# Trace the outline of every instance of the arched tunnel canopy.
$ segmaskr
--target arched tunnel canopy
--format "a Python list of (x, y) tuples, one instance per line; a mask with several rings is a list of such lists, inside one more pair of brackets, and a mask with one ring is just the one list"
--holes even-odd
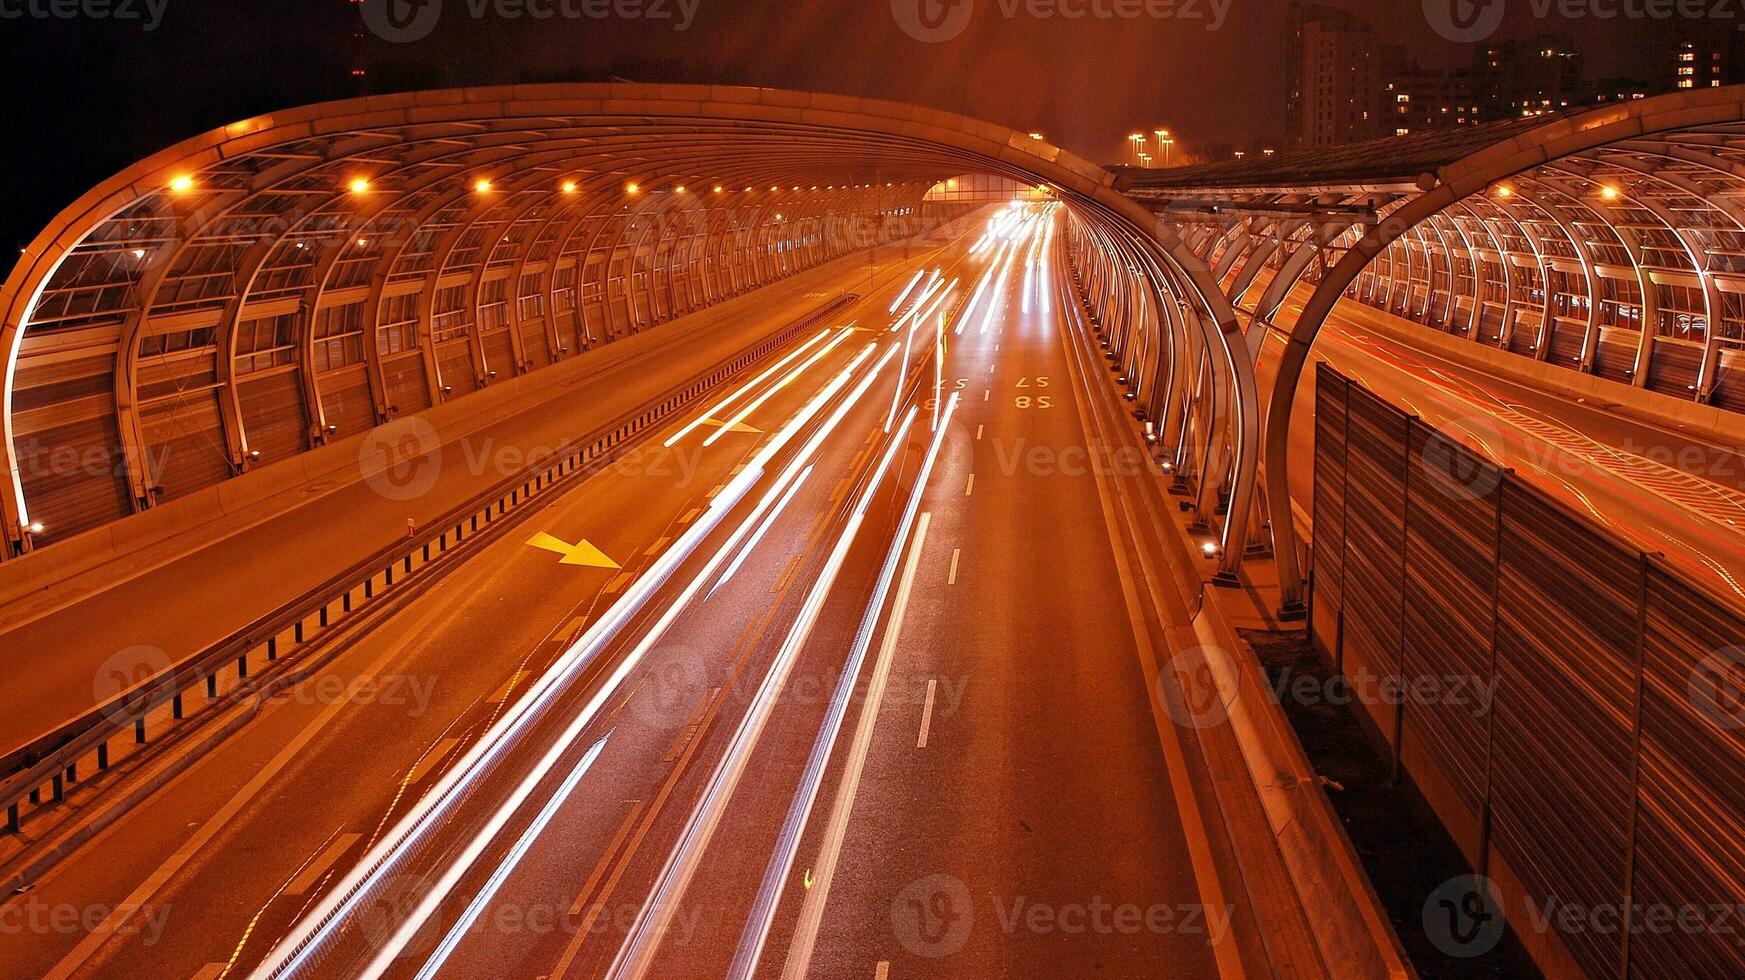
[(909, 215), (936, 180), (980, 172), (1051, 187), (1081, 212), (1145, 238), (1146, 212), (1112, 190), (1108, 172), (1024, 134), (949, 113), (858, 98), (732, 87), (561, 84), (423, 92), (316, 105), (240, 121), (159, 152), (99, 185), (61, 213), (30, 246), (0, 291), (0, 348), (6, 352), (0, 499), (12, 552), (99, 524), (444, 399), (452, 398), (867, 244), (865, 227)]
[[(1339, 299), (1355, 299), (1480, 344), (1684, 399), (1745, 412), (1745, 86), (1682, 92), (1548, 118), (1533, 118), (1326, 150), (1163, 171), (1120, 170), (1117, 185), (1178, 231), (1235, 301), (1251, 307), (1250, 348), (1254, 350), (1291, 285), (1316, 282), (1316, 290), (1290, 331), (1268, 411), (1265, 465), (1269, 500), (1285, 500), (1291, 396), (1318, 329)], [(1287, 589), (1296, 581), (1293, 530), (1279, 521), (1273, 532)], [(1253, 287), (1263, 266), (1280, 270), (1262, 294)]]

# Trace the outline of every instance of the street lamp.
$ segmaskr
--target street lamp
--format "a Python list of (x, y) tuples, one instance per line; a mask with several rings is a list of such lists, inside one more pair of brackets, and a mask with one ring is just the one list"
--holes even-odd
[(1170, 131), (1166, 129), (1159, 129), (1154, 131), (1159, 145), (1162, 149), (1165, 162), (1163, 167), (1167, 168), (1170, 166), (1171, 152), (1174, 140)]
[(1131, 133), (1128, 138), (1136, 162), (1140, 161), (1140, 156), (1143, 152), (1145, 137), (1143, 133)]

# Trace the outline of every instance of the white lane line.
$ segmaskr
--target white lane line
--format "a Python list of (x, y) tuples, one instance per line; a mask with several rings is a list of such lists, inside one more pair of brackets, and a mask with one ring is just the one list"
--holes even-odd
[(331, 844), (294, 879), (283, 889), (282, 894), (286, 896), (299, 896), (304, 894), (317, 883), (320, 879), (362, 835), (354, 832), (342, 835), (334, 839)]
[(806, 977), (843, 842), (869, 752), (876, 717), (882, 705), (886, 684), (903, 624), (931, 517), (930, 513), (921, 514), (878, 655), (862, 706), (852, 744), (825, 829), (813, 886), (805, 894), (782, 973), (783, 980), (802, 980)]
[(936, 696), (937, 680), (929, 678), (917, 743), (917, 748), (926, 748), (929, 740), (930, 726)]
[(888, 980), (889, 972), (889, 965), (888, 961), (879, 961), (875, 968), (875, 980)]
[(948, 584), (955, 585), (956, 583), (961, 551), (961, 549), (954, 549), (952, 555), (948, 577)]
[(985, 389), (984, 392), (984, 401), (990, 400), (991, 394), (991, 389)]
[(976, 440), (981, 440), (983, 436), (984, 426), (979, 423), (976, 432)]
[(969, 475), (964, 494), (967, 496), (972, 495), (973, 491), (975, 479), (975, 475), (973, 473)]

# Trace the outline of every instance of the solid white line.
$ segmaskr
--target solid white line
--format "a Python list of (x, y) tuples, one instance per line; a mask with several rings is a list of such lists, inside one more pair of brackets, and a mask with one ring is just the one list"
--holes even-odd
[(889, 970), (889, 965), (888, 961), (879, 961), (875, 968), (875, 980), (888, 980)]
[(965, 496), (970, 496), (973, 492), (975, 479), (975, 475), (971, 473), (968, 479), (965, 490)]
[(917, 743), (917, 748), (926, 748), (928, 744), (931, 719), (936, 695), (937, 680), (930, 678), (928, 682), (924, 706)]
[(961, 549), (953, 549), (948, 577), (948, 584), (952, 585), (956, 584)]
[(983, 435), (984, 426), (979, 423), (976, 432), (976, 438), (978, 441), (982, 439)]

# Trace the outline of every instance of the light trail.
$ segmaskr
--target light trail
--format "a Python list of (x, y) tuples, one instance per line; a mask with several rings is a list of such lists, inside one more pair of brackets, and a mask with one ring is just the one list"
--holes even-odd
[(915, 286), (925, 274), (925, 268), (918, 268), (911, 279), (889, 308), (888, 312), (894, 315), (896, 311), (903, 303)]
[(813, 471), (813, 465), (807, 465), (788, 489), (774, 509), (764, 520), (753, 535), (741, 548), (732, 562), (705, 596), (704, 601), (708, 601), (718, 590), (729, 582), (786, 508)]
[[(960, 398), (954, 391), (947, 404), (898, 525), (825, 718), (814, 744), (803, 776), (744, 929), (728, 976), (737, 980), (754, 976), (787, 881), (791, 878), (794, 861), (840, 735), (843, 723), (902, 558), (903, 550), (914, 529), (917, 547), (910, 557), (908, 578), (911, 582), (925, 528), (915, 528), (925, 490)], [(817, 921), (807, 916), (815, 904), (809, 900), (802, 912), (789, 965), (799, 962), (798, 974), (789, 968), (783, 975), (805, 975)], [(886, 628), (884, 647), (893, 649), (901, 623), (900, 612), (894, 612)], [(882, 674), (869, 687), (866, 703), (875, 705), (882, 682)], [(818, 898), (816, 912), (821, 915), (823, 898)], [(899, 608), (905, 603), (906, 594), (898, 597)], [(828, 877), (820, 885), (827, 891)]]
[(903, 315), (893, 322), (889, 332), (896, 332), (926, 304), (944, 284), (942, 271), (936, 270), (935, 274), (916, 301)]
[(802, 346), (789, 354), (755, 378), (740, 387), (693, 420), (663, 443), (664, 447), (670, 448), (688, 434), (714, 417), (723, 409), (749, 390), (775, 374), (829, 334), (830, 330), (826, 327)]
[(827, 344), (775, 384), (764, 391), (755, 399), (738, 410), (731, 419), (725, 421), (703, 441), (705, 447), (711, 446), (747, 418), (776, 394), (785, 388), (838, 346), (852, 334), (853, 324), (844, 328)]
[[(508, 877), (568, 798), (599, 756), (611, 734), (610, 731), (593, 745), (565, 779), (469, 904), (460, 918), (448, 932), (416, 976), (416, 980), (433, 980), (461, 940), (489, 904)], [(552, 753), (554, 757), (569, 746), (568, 739), (556, 743)]]
[[(703, 515), (672, 544), (575, 643), (565, 650), (528, 690), (402, 818), (268, 954), (252, 975), (259, 980), (297, 975), (310, 966), (319, 948), (346, 931), (347, 921), (367, 895), (393, 876), (399, 863), (446, 818), (469, 788), (497, 766), (503, 753), (551, 703), (566, 684), (593, 664), (626, 624), (631, 621), (763, 473), (763, 469), (843, 389), (873, 349), (869, 346), (835, 377), (788, 423), (706, 507)], [(582, 725), (593, 718), (694, 595), (775, 501), (777, 490), (771, 490), (763, 498), (637, 646), (622, 661), (575, 719)], [(810, 456), (874, 382), (889, 360), (888, 356), (858, 382), (852, 394), (813, 435), (796, 461)], [(441, 897), (432, 893), (414, 914), (420, 924)]]
[(683, 898), (779, 698), (781, 692), (820, 615), (861, 526), (914, 421), (917, 409), (911, 407), (875, 472), (861, 492), (855, 508), (804, 603), (725, 754), (716, 767), (708, 787), (658, 877), (656, 886), (643, 906), (608, 975), (623, 980), (640, 980), (647, 975), (676, 908)]

